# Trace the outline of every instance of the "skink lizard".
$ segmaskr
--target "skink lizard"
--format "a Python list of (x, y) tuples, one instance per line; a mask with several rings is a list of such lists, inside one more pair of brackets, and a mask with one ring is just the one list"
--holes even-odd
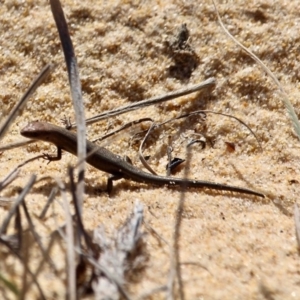
[[(94, 167), (99, 170), (112, 174), (113, 176), (108, 179), (107, 189), (109, 193), (112, 189), (112, 181), (123, 178), (131, 180), (136, 182), (147, 183), (161, 186), (165, 185), (172, 186), (191, 187), (196, 188), (203, 187), (218, 190), (228, 191), (259, 196), (264, 198), (264, 194), (249, 189), (205, 181), (159, 176), (148, 173), (143, 171), (122, 159), (120, 156), (113, 153), (107, 149), (99, 146), (87, 140), (87, 153), (94, 151), (92, 155), (87, 157), (87, 162)], [(30, 122), (26, 127), (21, 130), (21, 134), (26, 137), (31, 139), (40, 140), (52, 143), (57, 146), (58, 152), (57, 158), (48, 156), (48, 160), (59, 160), (61, 157), (61, 149), (76, 155), (77, 153), (77, 136), (66, 129), (49, 123), (36, 121), (38, 122)]]

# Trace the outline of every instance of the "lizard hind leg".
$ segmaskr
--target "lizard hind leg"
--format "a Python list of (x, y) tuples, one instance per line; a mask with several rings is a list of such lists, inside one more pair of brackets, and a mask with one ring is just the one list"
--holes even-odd
[(113, 175), (109, 176), (109, 177), (107, 181), (107, 192), (110, 196), (113, 188), (113, 181), (119, 180), (123, 178), (123, 175)]

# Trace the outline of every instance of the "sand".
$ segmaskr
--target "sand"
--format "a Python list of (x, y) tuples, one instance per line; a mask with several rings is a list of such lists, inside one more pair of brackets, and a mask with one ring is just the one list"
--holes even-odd
[[(191, 189), (185, 193), (179, 244), (183, 289), (186, 299), (300, 299), (300, 271), (293, 212), (300, 191), (299, 164), (300, 144), (276, 86), (254, 61), (226, 36), (220, 27), (211, 1), (68, 1), (62, 3), (68, 23), (78, 62), (87, 117), (93, 116), (106, 110), (195, 84), (214, 76), (217, 83), (215, 88), (103, 121), (88, 127), (88, 139), (95, 138), (128, 122), (149, 116), (158, 123), (180, 114), (202, 109), (229, 114), (241, 119), (255, 132), (262, 148), (247, 128), (235, 120), (224, 116), (208, 114), (205, 121), (195, 117), (173, 122), (156, 131), (146, 145), (144, 153), (151, 156), (149, 163), (158, 174), (165, 174), (168, 144), (173, 146), (173, 156), (186, 159), (186, 146), (191, 138), (206, 137), (206, 148), (197, 143), (190, 148), (188, 177), (260, 190), (267, 195), (266, 199), (205, 189)], [(53, 63), (56, 67), (44, 84), (34, 94), (1, 143), (5, 145), (22, 139), (19, 132), (29, 121), (42, 120), (61, 125), (61, 119), (66, 116), (74, 120), (66, 69), (58, 35), (48, 1), (9, 1), (3, 2), (0, 8), (1, 14), (0, 84), (1, 116), (3, 120), (42, 68), (48, 63)], [(144, 271), (138, 274), (139, 280), (128, 283), (127, 290), (133, 298), (169, 282), (170, 257), (176, 210), (181, 193), (180, 189), (144, 185), (123, 180), (115, 184), (114, 191), (110, 197), (104, 192), (107, 175), (88, 166), (83, 217), (86, 228), (92, 230), (102, 223), (110, 231), (124, 222), (138, 199), (144, 206), (145, 221), (168, 243), (162, 241), (144, 227), (146, 247), (149, 257)], [(284, 87), (295, 110), (299, 115), (299, 40), (300, 24), (297, 1), (238, 1), (219, 2), (218, 7), (225, 26), (235, 37), (252, 51), (272, 70)], [(66, 167), (77, 159), (70, 154), (64, 154), (61, 161), (48, 164), (41, 159), (22, 167), (20, 178), (0, 193), (5, 197), (15, 197), (34, 173), (40, 178), (48, 175), (66, 180)], [(66, 291), (65, 253), (58, 246), (50, 253), (60, 272), (58, 277), (47, 267), (38, 277), (48, 299), (63, 299)], [(1, 158), (1, 178), (24, 160), (56, 148), (42, 142), (3, 152)], [(142, 168), (137, 156), (139, 141), (130, 139), (142, 128), (135, 127), (101, 143), (117, 154), (129, 156), (135, 165)], [(38, 182), (26, 198), (30, 213), (34, 216), (40, 213), (52, 188), (56, 185), (54, 180), (49, 179)], [(45, 220), (33, 219), (44, 244), (49, 243), (49, 234), (65, 219), (58, 203), (54, 211), (50, 210)], [(1, 272), (20, 287), (22, 268), (10, 255), (6, 256), (1, 250)], [(182, 50), (178, 44), (178, 32), (184, 23), (189, 32), (188, 47)], [(42, 256), (35, 245), (30, 252), (33, 269), (39, 264)], [(167, 293), (161, 292), (151, 296), (155, 299), (164, 298)], [(9, 298), (13, 297), (2, 284), (1, 290)], [(3, 207), (0, 214), (2, 220), (9, 210)], [(184, 177), (184, 166), (174, 176)], [(31, 297), (37, 297), (37, 290), (32, 286)], [(189, 62), (181, 66), (181, 60)]]

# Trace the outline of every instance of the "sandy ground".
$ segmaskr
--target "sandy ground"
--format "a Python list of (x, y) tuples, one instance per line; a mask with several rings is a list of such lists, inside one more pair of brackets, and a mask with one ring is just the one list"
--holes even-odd
[[(208, 141), (204, 150), (199, 143), (192, 147), (190, 161), (189, 178), (201, 179), (260, 190), (270, 196), (263, 200), (251, 196), (200, 189), (186, 191), (180, 241), (180, 257), (185, 299), (300, 299), (300, 262), (295, 235), (292, 205), (297, 201), (300, 190), (299, 161), (300, 145), (275, 85), (247, 55), (226, 36), (218, 24), (212, 3), (206, 0), (200, 1), (75, 1), (65, 0), (62, 4), (67, 18), (79, 65), (87, 118), (100, 112), (197, 83), (212, 76), (216, 78), (218, 85), (213, 89), (101, 122), (87, 128), (89, 138), (97, 137), (130, 121), (149, 116), (159, 122), (182, 113), (205, 109), (231, 114), (243, 120), (256, 134), (262, 146), (262, 151), (253, 135), (235, 120), (217, 115), (208, 114), (205, 123), (198, 118), (186, 119), (169, 124), (155, 133), (147, 145), (145, 154), (151, 155), (150, 166), (164, 176), (167, 159), (166, 146), (171, 143), (176, 157), (186, 158), (186, 145), (189, 138), (195, 138), (195, 133), (202, 133)], [(60, 119), (66, 116), (74, 118), (64, 58), (48, 1), (28, 1), (2, 1), (0, 8), (1, 15), (0, 82), (1, 116), (2, 121), (45, 64), (51, 62), (57, 66), (49, 78), (30, 99), (26, 108), (13, 125), (2, 144), (21, 140), (20, 131), (29, 121), (42, 120), (61, 125)], [(84, 220), (86, 227), (91, 230), (103, 223), (109, 230), (123, 223), (137, 199), (144, 204), (145, 220), (168, 244), (164, 243), (146, 229), (145, 241), (149, 259), (137, 282), (128, 284), (128, 291), (134, 298), (168, 282), (170, 266), (170, 254), (176, 209), (180, 196), (180, 189), (157, 188), (124, 180), (116, 183), (111, 198), (104, 192), (106, 175), (90, 167), (87, 172)], [(275, 74), (284, 86), (295, 109), (299, 115), (299, 78), (300, 60), (299, 47), (300, 17), (298, 1), (237, 1), (220, 1), (218, 7), (223, 21), (232, 34), (259, 57)], [(62, 161), (49, 164), (40, 159), (22, 168), (21, 177), (0, 194), (6, 197), (15, 197), (34, 172), (39, 178), (50, 175), (65, 179), (67, 165), (77, 160), (69, 154), (65, 154)], [(61, 271), (59, 277), (46, 270), (38, 277), (48, 299), (63, 299), (65, 291), (64, 253), (58, 247), (51, 254)], [(26, 158), (53, 150), (47, 143), (36, 143), (30, 146), (4, 152), (1, 156), (1, 178)], [(113, 152), (129, 156), (137, 166), (142, 167), (137, 157), (138, 143), (129, 139), (141, 129), (137, 127), (104, 142)], [(44, 180), (36, 185), (26, 199), (30, 212), (34, 215), (41, 211), (55, 182), (51, 180)], [(174, 41), (184, 23), (190, 32), (189, 48), (183, 56), (189, 63), (183, 67)], [(1, 256), (1, 272), (16, 283), (20, 282), (21, 267), (9, 256)], [(33, 219), (46, 245), (49, 234), (64, 217), (60, 216), (55, 219), (51, 210), (44, 222)], [(41, 258), (32, 248), (31, 256), (36, 265)], [(154, 295), (153, 299), (164, 298), (166, 294), (162, 292)], [(3, 219), (8, 209), (3, 207), (0, 214)], [(183, 177), (184, 167), (175, 175)], [(233, 143), (235, 150), (231, 152), (228, 143)], [(13, 296), (5, 291), (8, 298)]]

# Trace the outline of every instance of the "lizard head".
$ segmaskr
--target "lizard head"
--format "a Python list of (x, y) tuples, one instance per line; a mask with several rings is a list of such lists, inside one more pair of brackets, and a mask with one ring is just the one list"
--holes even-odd
[(47, 141), (50, 133), (51, 128), (51, 124), (44, 122), (35, 121), (30, 123), (21, 130), (21, 135), (28, 138), (42, 140)]

